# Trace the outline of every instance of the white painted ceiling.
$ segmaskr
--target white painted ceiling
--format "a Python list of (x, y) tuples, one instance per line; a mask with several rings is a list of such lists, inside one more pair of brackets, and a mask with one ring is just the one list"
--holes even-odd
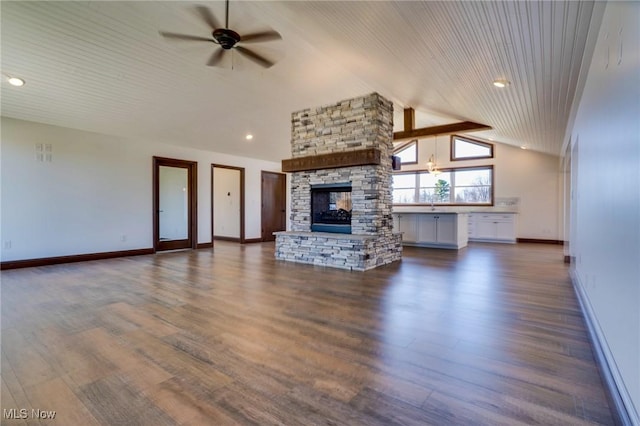
[[(470, 135), (559, 155), (582, 68), (590, 61), (587, 35), (598, 4), (582, 1), (501, 2), (417, 1), (231, 1), (229, 27), (242, 34), (271, 28), (281, 33), (283, 39), (248, 46), (278, 63), (267, 70), (235, 53), (227, 54), (221, 68), (205, 66), (215, 47), (212, 43), (169, 41), (159, 35), (159, 30), (208, 37), (210, 30), (194, 10), (195, 3), (208, 6), (220, 22), (224, 22), (224, 2), (56, 2), (1, 1), (0, 5), (2, 74), (23, 77), (27, 84), (19, 90), (2, 81), (1, 112), (5, 116), (126, 137), (178, 144), (207, 150), (276, 161), (290, 157), (290, 113), (375, 91), (395, 102), (395, 130), (402, 130), (402, 108), (413, 107), (416, 111), (417, 128), (466, 120), (490, 125), (494, 129)], [(498, 77), (512, 82), (506, 89), (498, 89), (490, 84)], [(256, 136), (249, 142), (243, 138), (249, 131)]]

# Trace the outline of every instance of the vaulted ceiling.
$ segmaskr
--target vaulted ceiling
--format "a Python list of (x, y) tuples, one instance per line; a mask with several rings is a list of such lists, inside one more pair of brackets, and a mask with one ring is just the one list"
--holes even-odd
[[(22, 88), (10, 87), (3, 77), (1, 111), (4, 116), (73, 128), (276, 161), (290, 156), (290, 112), (376, 91), (394, 102), (396, 131), (403, 129), (402, 108), (414, 107), (417, 128), (470, 120), (492, 126), (492, 130), (470, 133), (474, 136), (559, 155), (581, 76), (591, 59), (593, 33), (598, 31), (601, 3), (578, 1), (503, 2), (485, 1), (230, 1), (229, 27), (242, 34), (272, 28), (284, 38), (250, 46), (257, 52), (277, 62), (267, 70), (235, 52), (226, 55), (220, 67), (205, 66), (216, 46), (212, 43), (172, 41), (161, 37), (159, 30), (208, 37), (211, 31), (195, 10), (195, 4), (208, 6), (221, 23), (224, 19), (224, 2), (43, 2), (0, 2), (2, 76), (16, 75), (27, 81)], [(511, 84), (500, 90), (491, 84), (494, 79), (507, 79)], [(248, 132), (256, 136), (249, 142), (243, 138)]]

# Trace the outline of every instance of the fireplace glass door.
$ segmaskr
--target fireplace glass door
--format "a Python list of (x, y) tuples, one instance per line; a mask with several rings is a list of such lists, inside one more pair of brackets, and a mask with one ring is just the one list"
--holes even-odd
[(351, 219), (352, 213), (351, 190), (350, 186), (323, 185), (316, 187), (312, 187), (312, 219), (311, 230), (315, 232), (326, 232), (351, 234)]

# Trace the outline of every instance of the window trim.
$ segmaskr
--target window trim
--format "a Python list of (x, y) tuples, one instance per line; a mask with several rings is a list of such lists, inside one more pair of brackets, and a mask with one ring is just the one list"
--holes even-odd
[[(470, 138), (465, 136), (457, 135), (451, 135), (450, 140), (450, 161), (465, 161), (481, 159), (490, 159), (494, 158), (494, 144)], [(465, 142), (487, 148), (490, 150), (490, 154), (485, 156), (465, 157), (455, 157), (455, 140), (459, 139)]]
[[(491, 184), (490, 203), (433, 203), (437, 206), (482, 206), (487, 207), (495, 205), (495, 169), (494, 165), (479, 165), (477, 166), (468, 166), (444, 168), (438, 169), (442, 172), (460, 171), (465, 170), (491, 170)], [(394, 172), (393, 175), (412, 174), (418, 175), (422, 173), (428, 173), (428, 169), (420, 169), (418, 170), (404, 171)], [(393, 206), (431, 206), (431, 203), (392, 203)], [(452, 186), (452, 192), (456, 187)]]
[(408, 148), (412, 145), (415, 145), (416, 155), (416, 161), (410, 162), (405, 162), (401, 161), (402, 166), (403, 165), (409, 165), (418, 164), (419, 154), (419, 146), (418, 141), (419, 140), (416, 139), (400, 144), (398, 146), (393, 148), (393, 155), (396, 156), (399, 152), (403, 151)]

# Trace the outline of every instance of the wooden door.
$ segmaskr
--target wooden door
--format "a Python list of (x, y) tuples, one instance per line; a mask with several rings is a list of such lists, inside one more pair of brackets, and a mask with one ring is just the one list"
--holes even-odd
[(164, 158), (153, 157), (153, 223), (154, 247), (156, 251), (176, 249), (196, 248), (197, 230), (197, 163), (195, 162)]
[(262, 241), (274, 241), (275, 239), (273, 232), (286, 230), (286, 175), (281, 173), (269, 172), (262, 171), (262, 197), (261, 212), (261, 235)]

